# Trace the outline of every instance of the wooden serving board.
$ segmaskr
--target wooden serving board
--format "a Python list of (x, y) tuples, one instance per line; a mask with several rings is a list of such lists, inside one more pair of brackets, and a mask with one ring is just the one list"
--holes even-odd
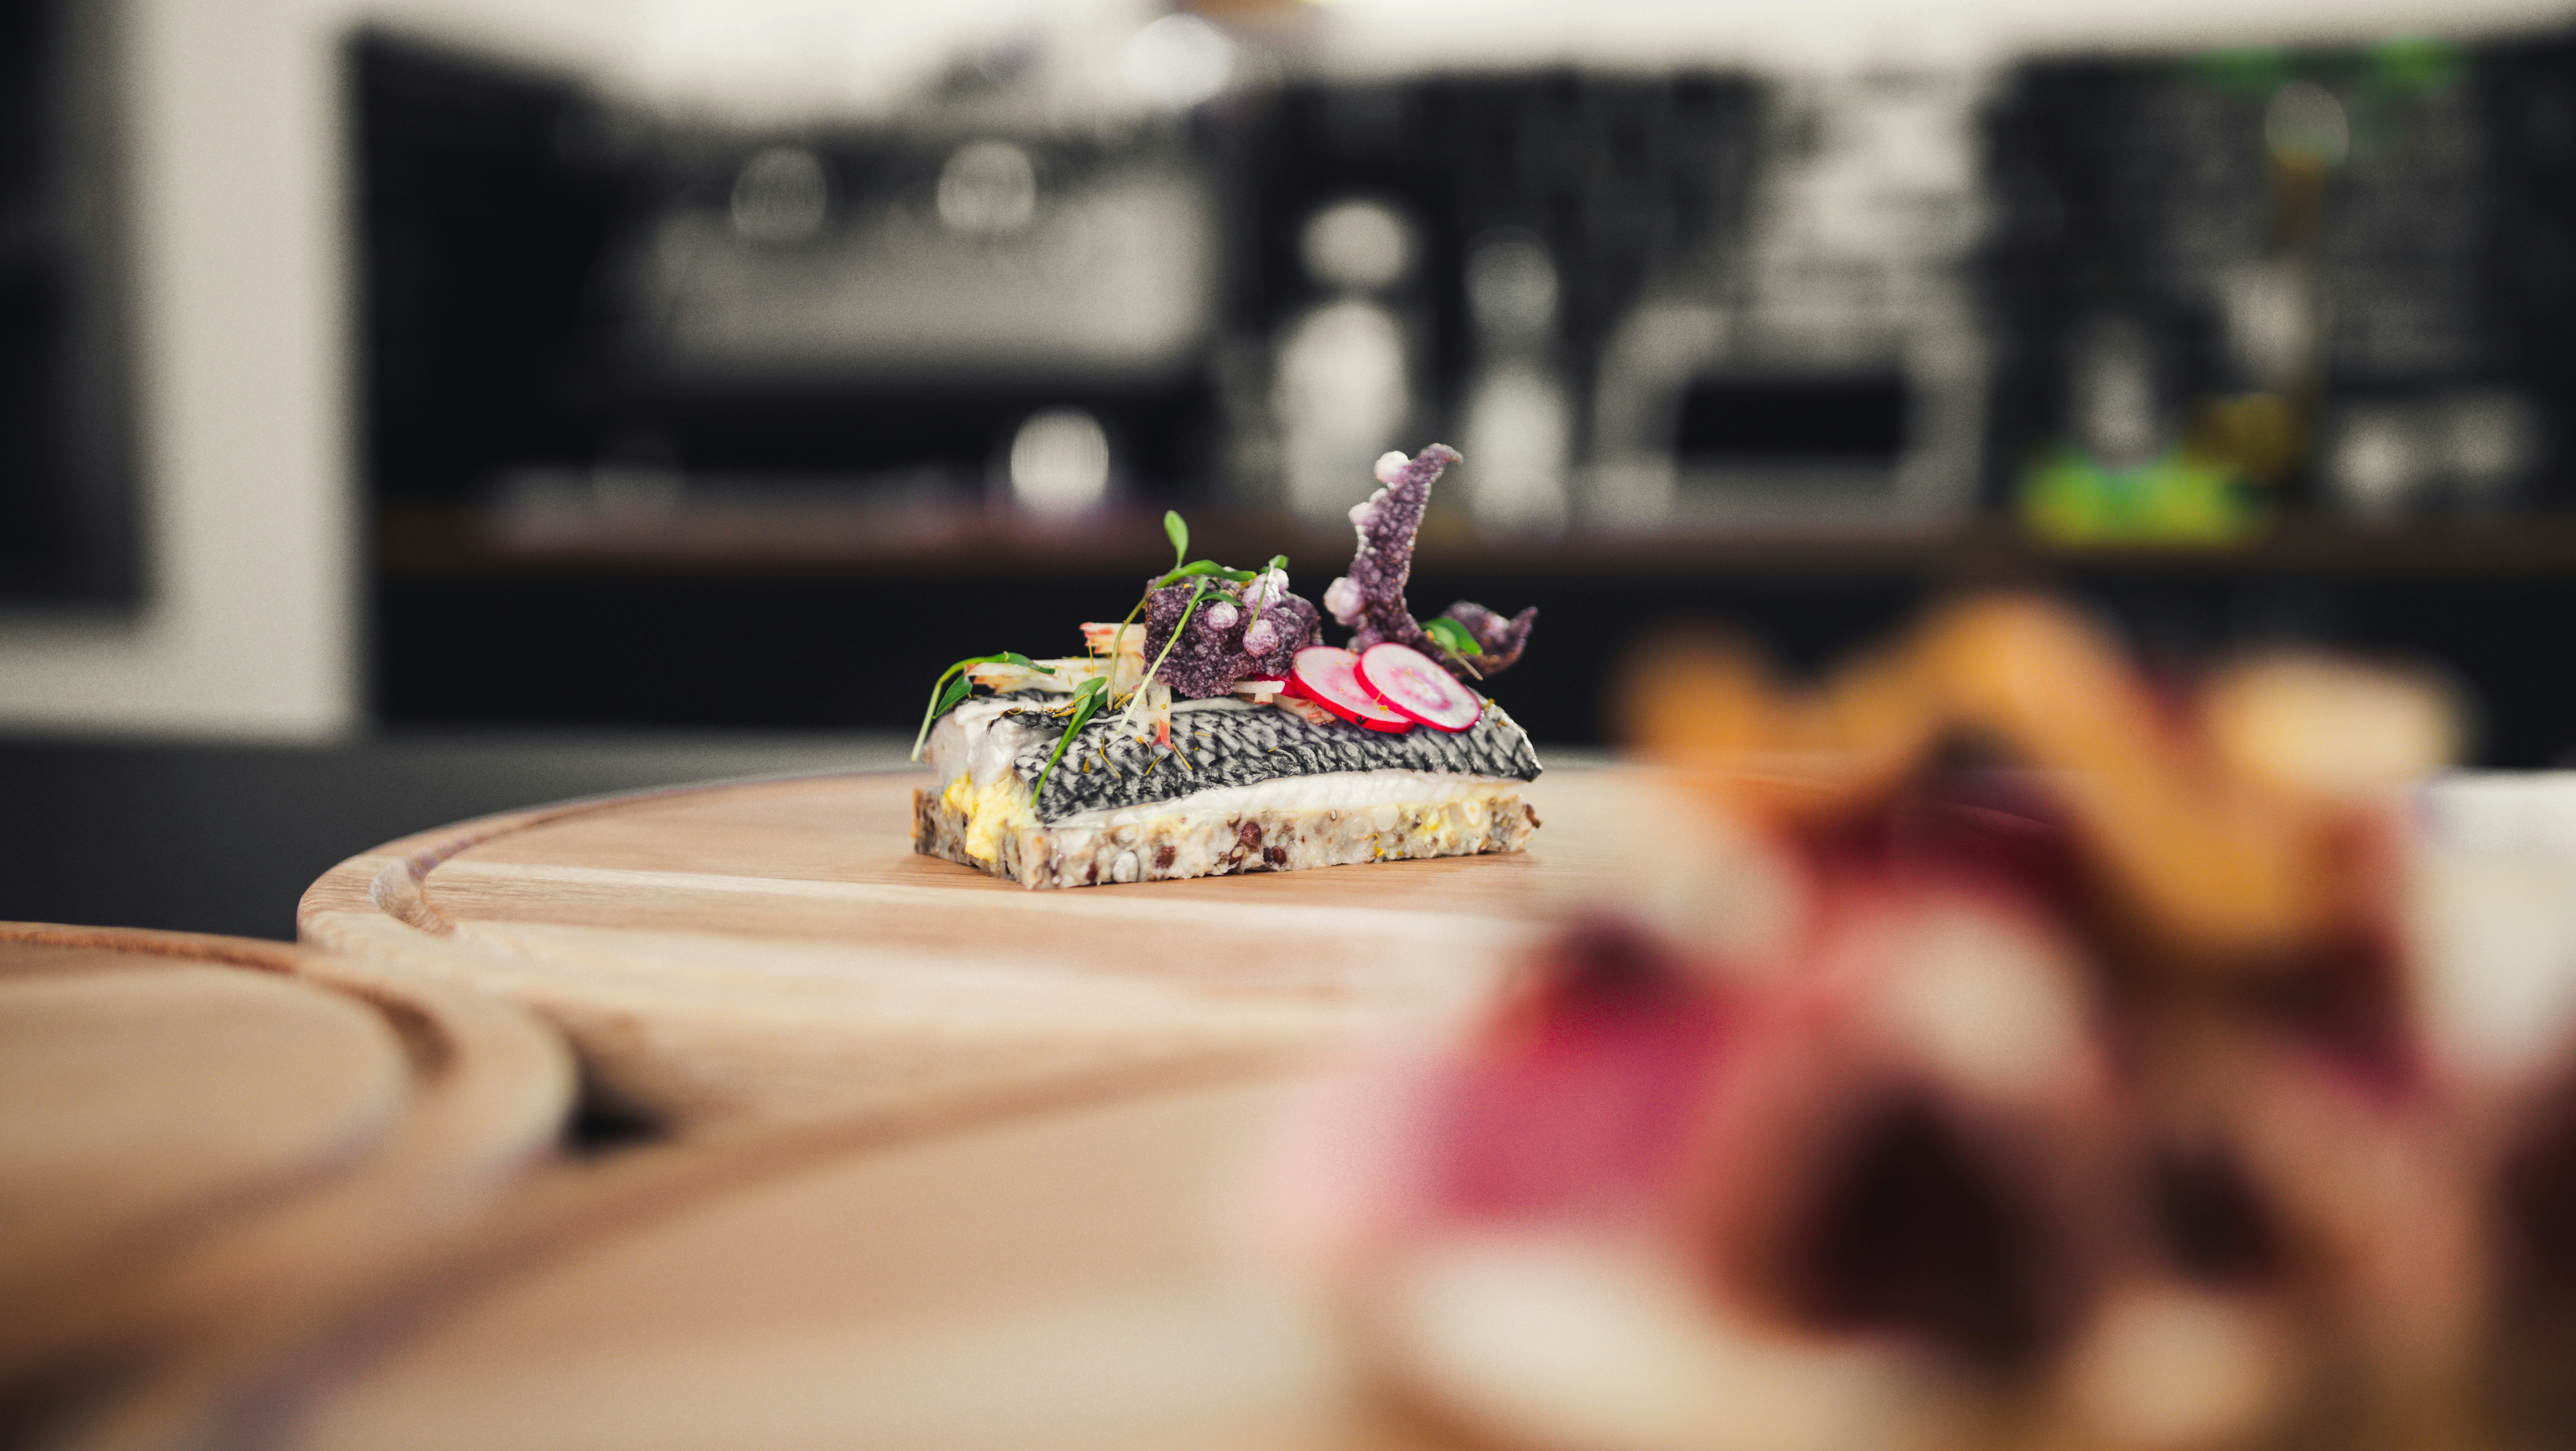
[(1041, 1101), (1292, 1057), (1375, 1034), (1444, 1021), (1484, 1000), (1516, 950), (1565, 913), (1664, 890), (1659, 868), (1692, 856), (1680, 839), (1700, 818), (1648, 777), (1622, 768), (1552, 770), (1526, 791), (1545, 824), (1528, 853), (1037, 892), (911, 851), (912, 794), (928, 773), (852, 774), (680, 790), (546, 808), (424, 832), (351, 859), (313, 885), (300, 906), (302, 937), (339, 953), (500, 993), (538, 1009), (574, 1041), (590, 1087), (608, 1104), (691, 1132), (782, 1119), (937, 1112), (960, 1101)]
[(712, 1447), (1146, 1451), (1204, 1448), (1417, 1451), (1449, 1443), (1371, 1392), (1316, 1297), (1281, 1268), (1259, 1232), (1260, 1164), (1282, 1111), (1305, 1085), (1274, 1076), (864, 1141), (847, 1128), (643, 1151), (547, 1184), (421, 1285), (411, 1336), (310, 1401), (275, 1438), (302, 1451), (586, 1451), (698, 1451)]
[(281, 944), (139, 931), (0, 923), (0, 1305), (0, 1439), (23, 1440), (34, 1427), (68, 1444), (189, 1445), (220, 1439), (254, 1387), (331, 1341), (333, 1324), (367, 1304), (368, 1287), (442, 1234), (452, 1233), (552, 1150), (572, 1101), (572, 1060), (557, 1034), (509, 1003)]

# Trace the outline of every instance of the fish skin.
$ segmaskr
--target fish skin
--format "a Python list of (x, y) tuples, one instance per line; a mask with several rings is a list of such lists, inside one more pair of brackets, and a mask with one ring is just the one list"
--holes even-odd
[[(1034, 806), (1042, 824), (1086, 811), (1174, 801), (1201, 791), (1284, 778), (1389, 769), (1533, 780), (1542, 769), (1528, 736), (1500, 707), (1489, 703), (1476, 725), (1460, 733), (1419, 726), (1402, 734), (1374, 731), (1339, 720), (1320, 726), (1276, 708), (1193, 710), (1173, 716), (1174, 747), (1169, 750), (1121, 732), (1114, 719), (1094, 719), (1066, 749)], [(1046, 728), (1053, 713), (1033, 706), (1011, 716), (1034, 729), (1012, 761), (1022, 782), (1033, 782), (1045, 767), (1063, 731)]]

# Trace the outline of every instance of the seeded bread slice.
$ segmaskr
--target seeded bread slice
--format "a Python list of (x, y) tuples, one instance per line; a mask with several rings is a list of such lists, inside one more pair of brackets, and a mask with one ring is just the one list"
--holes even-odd
[(979, 861), (967, 851), (968, 815), (937, 791), (915, 791), (915, 849), (1037, 888), (1069, 887), (1524, 850), (1539, 826), (1538, 816), (1511, 783), (1499, 783), (1452, 799), (1342, 807), (1192, 810), (1186, 796), (1146, 819), (1111, 825), (1026, 826), (1003, 834), (993, 861)]

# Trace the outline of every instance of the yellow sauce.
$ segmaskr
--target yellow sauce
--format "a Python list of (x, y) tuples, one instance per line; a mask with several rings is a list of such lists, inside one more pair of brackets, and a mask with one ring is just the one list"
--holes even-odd
[(1004, 835), (1020, 827), (1035, 825), (1026, 788), (1013, 773), (1006, 772), (979, 791), (963, 773), (952, 781), (942, 794), (944, 803), (967, 818), (965, 849), (970, 857), (985, 864), (996, 861)]

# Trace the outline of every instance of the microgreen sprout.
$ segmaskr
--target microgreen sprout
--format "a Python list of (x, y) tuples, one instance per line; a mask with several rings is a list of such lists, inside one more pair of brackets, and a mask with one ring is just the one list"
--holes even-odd
[(1250, 583), (1259, 577), (1255, 571), (1229, 569), (1212, 560), (1198, 560), (1177, 568), (1156, 581), (1156, 588), (1176, 583), (1184, 578), (1213, 577), (1241, 584)]
[(1194, 581), (1192, 593), (1182, 615), (1175, 625), (1162, 650), (1151, 664), (1140, 681), (1121, 720), (1121, 729), (1130, 729), (1161, 664), (1166, 660), (1186, 629), (1199, 604), (1208, 591), (1207, 577), (1201, 576)]
[(1117, 649), (1124, 636), (1124, 631), (1144, 608), (1155, 586), (1149, 586), (1148, 590), (1131, 609), (1128, 615), (1122, 620), (1118, 630), (1110, 636), (1112, 650)]
[[(1284, 570), (1288, 558), (1283, 554), (1275, 554), (1261, 570), (1253, 572), (1256, 580), (1274, 572)], [(1268, 598), (1268, 590), (1255, 600), (1250, 617), (1246, 622), (1247, 634), (1251, 625), (1257, 623)]]
[(1068, 746), (1097, 712), (1107, 695), (1109, 681), (1104, 677), (1094, 677), (1083, 682), (1074, 694), (1069, 722), (1045, 765), (1031, 786), (1031, 801), (1035, 801), (1052, 771)]
[(1118, 632), (1110, 636), (1112, 651), (1128, 625), (1133, 623), (1149, 602), (1153, 592), (1187, 579), (1219, 578), (1237, 584), (1247, 584), (1258, 578), (1257, 572), (1229, 569), (1212, 560), (1186, 561), (1189, 531), (1185, 521), (1176, 510), (1166, 510), (1165, 530), (1176, 551), (1174, 568), (1150, 582), (1145, 593), (1122, 620)]
[(920, 759), (932, 723), (971, 691), (973, 680), (967, 673), (974, 666), (985, 664), (1009, 664), (1051, 675), (1055, 673), (1050, 667), (1036, 665), (1025, 655), (1007, 651), (960, 661), (948, 668), (934, 685), (930, 704), (910, 756), (915, 761)]
[(1483, 653), (1482, 646), (1462, 622), (1447, 616), (1440, 616), (1424, 622), (1423, 629), (1443, 649), (1454, 655), (1479, 655)]
[(1422, 629), (1432, 642), (1478, 678), (1482, 678), (1481, 673), (1467, 657), (1483, 655), (1483, 648), (1463, 623), (1453, 617), (1439, 616), (1423, 622)]

